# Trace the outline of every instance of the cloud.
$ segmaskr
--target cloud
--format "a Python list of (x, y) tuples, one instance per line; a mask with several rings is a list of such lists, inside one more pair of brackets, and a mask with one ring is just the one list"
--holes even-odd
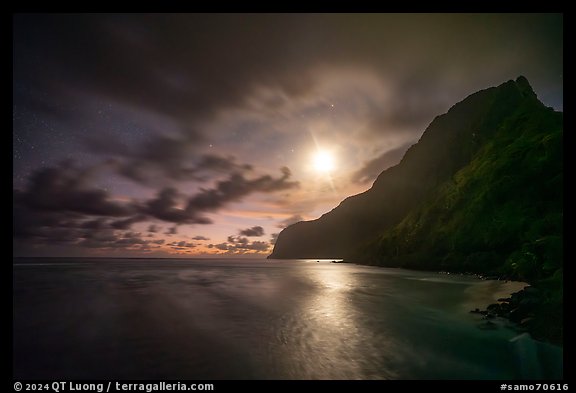
[(219, 172), (224, 173), (228, 173), (233, 171), (242, 172), (246, 171), (250, 171), (254, 168), (248, 164), (237, 164), (235, 158), (231, 156), (225, 157), (220, 156), (213, 154), (204, 154), (196, 165), (195, 170), (196, 172), (209, 171)]
[(260, 226), (255, 226), (250, 228), (244, 229), (239, 231), (240, 235), (242, 235), (250, 237), (259, 237), (264, 235), (264, 229)]
[(136, 232), (126, 232), (114, 226), (115, 221), (100, 217), (94, 219), (82, 214), (65, 211), (55, 211), (35, 210), (21, 204), (15, 204), (13, 211), (13, 233), (15, 250), (26, 253), (31, 246), (50, 247), (58, 245), (67, 245), (82, 248), (149, 252), (162, 244), (163, 240), (143, 240), (141, 234)]
[(197, 235), (192, 238), (193, 240), (204, 241), (210, 240), (210, 239), (206, 237), (201, 235)]
[(241, 245), (245, 245), (249, 243), (249, 240), (245, 237), (239, 236), (235, 236), (231, 235), (227, 237), (227, 239), (228, 243)]
[(196, 247), (197, 245), (191, 242), (181, 241), (177, 242), (172, 242), (167, 244), (171, 249), (179, 251), (184, 251), (192, 249)]
[(148, 232), (152, 233), (156, 233), (160, 231), (161, 229), (161, 228), (154, 224), (150, 224), (148, 228)]
[(381, 172), (394, 165), (398, 164), (405, 153), (412, 144), (404, 144), (402, 146), (388, 150), (381, 154), (377, 157), (369, 161), (364, 163), (363, 167), (352, 174), (351, 178), (354, 183), (367, 183), (374, 180)]
[(239, 173), (232, 173), (228, 179), (217, 182), (215, 188), (209, 189), (204, 189), (187, 199), (173, 187), (167, 187), (159, 191), (156, 197), (140, 205), (139, 210), (141, 214), (145, 214), (157, 219), (178, 224), (211, 224), (212, 220), (204, 216), (203, 213), (217, 211), (232, 202), (238, 201), (251, 194), (259, 192), (264, 193), (270, 193), (300, 187), (298, 182), (288, 180), (291, 174), (288, 168), (281, 168), (282, 176), (276, 179), (269, 175), (262, 175), (253, 179), (248, 179)]
[(78, 239), (78, 246), (86, 248), (110, 249), (134, 250), (147, 252), (160, 247), (164, 243), (164, 239), (148, 240), (142, 239), (141, 234), (133, 232), (126, 232), (124, 233), (107, 230), (88, 234), (82, 239)]
[[(66, 83), (91, 92), (95, 95), (112, 96), (136, 106), (176, 119), (184, 134), (189, 133), (190, 124), (199, 123), (214, 115), (220, 108), (233, 106), (243, 101), (245, 92), (253, 89), (260, 81), (267, 81), (293, 94), (310, 86), (287, 70), (282, 73), (282, 66), (289, 68), (290, 62), (284, 56), (284, 44), (291, 37), (286, 30), (277, 27), (290, 28), (297, 20), (293, 17), (247, 15), (239, 19), (235, 16), (213, 15), (209, 17), (198, 15), (158, 14), (146, 16), (101, 14), (97, 16), (73, 15), (18, 16), (15, 21), (16, 53), (19, 60), (17, 77), (32, 77), (41, 81), (47, 73), (63, 68), (74, 70), (66, 75)], [(44, 57), (44, 68), (22, 58), (22, 45)], [(89, 41), (91, 49), (82, 56), (73, 55)], [(26, 37), (39, 35), (42, 39), (30, 40)], [(150, 94), (143, 94), (143, 86)], [(265, 29), (268, 34), (262, 34), (260, 29)], [(255, 29), (245, 29), (249, 24)], [(232, 37), (235, 45), (229, 45)]]
[(167, 137), (162, 135), (155, 135), (137, 148), (113, 150), (108, 147), (110, 143), (104, 142), (96, 142), (102, 138), (98, 136), (91, 136), (87, 141), (87, 146), (89, 150), (104, 156), (112, 156), (110, 163), (118, 174), (140, 184), (147, 185), (154, 185), (168, 180), (177, 181), (189, 181), (204, 182), (210, 179), (211, 175), (234, 172), (246, 173), (253, 169), (250, 164), (237, 163), (234, 156), (222, 156), (215, 154), (200, 153), (198, 150), (200, 137), (192, 138), (188, 135)]
[(270, 244), (273, 245), (275, 244), (278, 237), (279, 233), (272, 233), (271, 235)]
[(230, 247), (227, 243), (218, 243), (220, 244), (215, 244), (214, 247), (215, 248), (219, 250), (226, 251), (228, 251)]
[(65, 162), (56, 167), (41, 168), (33, 173), (25, 190), (21, 191), (17, 190), (14, 193), (15, 202), (37, 211), (55, 211), (75, 213), (96, 216), (121, 217), (131, 215), (135, 211), (129, 204), (113, 201), (108, 193), (101, 189), (94, 188), (88, 185), (93, 175), (92, 169), (80, 169), (72, 162)]
[(235, 244), (233, 247), (234, 250), (253, 250), (258, 252), (262, 252), (266, 251), (270, 248), (270, 244), (268, 242), (260, 241), (255, 241), (251, 243), (241, 244)]
[(113, 228), (120, 229), (129, 229), (133, 224), (144, 221), (148, 218), (144, 215), (140, 214), (137, 214), (133, 216), (126, 219), (117, 220), (110, 223), (112, 224), (110, 224)]
[(157, 219), (178, 224), (209, 224), (213, 222), (209, 219), (204, 217), (199, 217), (193, 212), (188, 209), (183, 209), (178, 207), (179, 203), (183, 196), (174, 188), (168, 187), (159, 191), (156, 198), (148, 201), (141, 207), (141, 212)]
[(188, 215), (195, 217), (200, 213), (214, 211), (219, 209), (231, 202), (239, 201), (246, 196), (256, 192), (267, 193), (297, 188), (299, 187), (299, 182), (295, 181), (289, 181), (291, 173), (287, 167), (281, 168), (282, 176), (278, 178), (274, 178), (269, 175), (263, 175), (253, 179), (247, 179), (242, 174), (234, 173), (225, 180), (217, 182), (216, 187), (211, 189), (205, 189), (190, 198), (185, 209)]
[(279, 228), (284, 228), (293, 224), (304, 220), (304, 219), (301, 215), (297, 214), (294, 215), (280, 222), (277, 226)]
[[(222, 243), (214, 245), (209, 245), (208, 248), (215, 248), (222, 251), (226, 251), (228, 255), (229, 254), (243, 254), (248, 252), (253, 251), (257, 253), (268, 251), (272, 243), (267, 242), (263, 241), (256, 241), (250, 242), (247, 237), (231, 235), (227, 237), (227, 242)], [(257, 229), (256, 232), (260, 232)]]
[[(562, 16), (558, 14), (538, 15), (514, 14), (436, 14), (432, 15), (390, 14), (288, 14), (215, 15), (191, 14), (100, 14), (90, 15), (17, 15), (14, 20), (15, 60), (15, 80), (29, 79), (55, 94), (63, 85), (91, 92), (95, 96), (106, 96), (175, 120), (183, 134), (194, 134), (194, 126), (204, 124), (227, 108), (242, 107), (251, 104), (246, 98), (263, 86), (270, 86), (292, 100), (314, 90), (313, 71), (328, 67), (373, 68), (390, 80), (409, 81), (417, 76), (425, 80), (468, 80), (472, 83), (498, 72), (505, 73), (512, 69), (527, 69), (537, 75), (560, 75), (562, 59)], [(503, 36), (515, 44), (516, 51), (512, 54), (507, 45), (499, 44)], [(280, 100), (267, 100), (269, 107), (278, 107)], [(85, 47), (89, 42), (91, 48), (78, 57), (78, 50)], [(63, 111), (55, 104), (45, 109), (49, 111)], [(46, 106), (47, 100), (35, 99)], [(486, 64), (478, 71), (477, 63)], [(500, 82), (508, 77), (497, 77)], [(71, 70), (64, 75), (62, 69)]]
[(57, 166), (42, 168), (33, 173), (24, 189), (13, 190), (13, 237), (17, 243), (23, 241), (32, 242), (28, 245), (47, 245), (66, 244), (91, 248), (122, 248), (131, 249), (138, 245), (140, 249), (150, 249), (151, 243), (134, 234), (122, 235), (122, 230), (128, 229), (134, 223), (142, 221), (147, 218), (137, 212), (132, 201), (124, 202), (115, 201), (106, 191), (90, 185), (99, 169), (95, 167), (81, 168), (69, 161)]
[(178, 191), (173, 188), (166, 188), (159, 191), (156, 198), (146, 202), (142, 209), (142, 212), (160, 220), (179, 223), (184, 223), (190, 219), (182, 209), (177, 208), (179, 195)]
[(116, 169), (119, 174), (139, 183), (152, 184), (159, 174), (173, 179), (188, 178), (193, 175), (194, 170), (186, 166), (188, 157), (193, 155), (195, 146), (201, 138), (196, 133), (179, 136), (154, 135), (143, 142), (139, 149), (121, 150), (116, 152), (110, 150), (107, 143), (101, 141), (102, 147), (96, 142), (99, 138), (91, 137), (87, 145), (91, 151), (108, 155), (115, 153), (116, 161), (114, 161)]

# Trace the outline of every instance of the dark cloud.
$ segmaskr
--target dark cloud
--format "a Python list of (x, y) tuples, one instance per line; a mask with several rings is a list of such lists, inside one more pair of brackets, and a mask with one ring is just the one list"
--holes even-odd
[(204, 236), (198, 235), (191, 238), (194, 240), (201, 241), (205, 241), (210, 240), (210, 239)]
[(69, 162), (56, 167), (41, 168), (32, 174), (26, 189), (22, 191), (16, 190), (14, 194), (15, 202), (38, 211), (65, 211), (88, 215), (120, 217), (132, 214), (135, 210), (128, 204), (123, 204), (112, 200), (106, 191), (92, 187), (88, 184), (92, 176), (91, 170), (78, 168), (73, 163)]
[[(273, 243), (271, 242), (259, 241), (255, 241), (251, 242), (247, 237), (231, 235), (227, 237), (227, 242), (216, 244), (209, 244), (207, 248), (215, 248), (222, 251), (226, 251), (226, 254), (234, 255), (235, 254), (244, 254), (253, 251), (256, 253), (264, 252), (268, 251)], [(256, 230), (257, 233), (260, 230)]]
[(198, 145), (200, 137), (193, 138), (187, 135), (166, 137), (162, 135), (155, 135), (139, 147), (123, 148), (114, 147), (110, 148), (110, 144), (99, 136), (91, 136), (87, 142), (87, 146), (89, 150), (104, 156), (113, 157), (109, 161), (119, 175), (141, 184), (153, 185), (161, 180), (185, 181), (190, 180), (200, 182), (209, 180), (211, 175), (234, 172), (244, 173), (253, 170), (252, 165), (237, 163), (235, 157), (231, 156), (224, 157), (216, 154), (206, 154), (198, 152)]
[[(242, 174), (232, 174), (229, 179), (217, 183), (216, 188), (204, 190), (188, 199), (173, 188), (165, 188), (159, 191), (155, 198), (141, 203), (134, 201), (120, 203), (112, 200), (106, 191), (91, 187), (87, 184), (90, 177), (89, 171), (80, 169), (70, 164), (56, 167), (43, 168), (32, 175), (26, 190), (14, 190), (14, 236), (26, 235), (33, 225), (65, 227), (72, 222), (82, 222), (86, 229), (96, 229), (106, 227), (114, 229), (128, 229), (132, 224), (152, 218), (177, 224), (210, 224), (210, 220), (200, 214), (205, 212), (216, 211), (230, 202), (237, 201), (246, 196), (256, 192), (272, 192), (297, 187), (299, 183), (288, 180), (290, 173), (285, 167), (280, 178), (274, 178), (268, 175), (263, 175), (254, 179), (246, 179)], [(176, 226), (168, 230), (168, 234), (176, 234)], [(157, 231), (157, 226), (150, 226), (149, 231)], [(102, 217), (94, 220), (93, 216)]]
[[(115, 162), (118, 173), (128, 178), (137, 182), (146, 184), (153, 183), (158, 174), (174, 179), (188, 179), (193, 177), (195, 170), (189, 166), (189, 158), (194, 155), (196, 146), (201, 138), (194, 133), (193, 135), (176, 136), (170, 137), (162, 135), (154, 135), (143, 143), (137, 150), (133, 149), (124, 151), (120, 150), (114, 155), (122, 158)], [(92, 150), (102, 154), (110, 155), (112, 153), (108, 147), (108, 143), (102, 143), (101, 147), (94, 141), (90, 140), (89, 146)]]
[(191, 242), (181, 241), (177, 242), (172, 242), (167, 244), (171, 249), (179, 251), (183, 251), (192, 249), (196, 247), (197, 245)]
[(141, 233), (129, 232), (122, 233), (109, 230), (92, 233), (86, 236), (78, 242), (78, 246), (86, 248), (111, 249), (134, 250), (147, 252), (158, 248), (164, 243), (164, 239), (150, 240), (146, 240), (141, 237)]
[(288, 180), (291, 174), (288, 168), (282, 168), (282, 177), (274, 178), (269, 175), (263, 175), (254, 179), (246, 179), (242, 174), (234, 173), (226, 180), (217, 182), (216, 187), (211, 189), (205, 189), (187, 199), (185, 206), (179, 207), (184, 202), (184, 197), (175, 188), (167, 187), (158, 192), (157, 197), (148, 201), (140, 207), (140, 212), (160, 220), (180, 224), (212, 224), (211, 220), (201, 214), (216, 211), (231, 202), (239, 201), (244, 197), (256, 192), (269, 193), (298, 187), (300, 183)]
[(253, 169), (251, 165), (247, 164), (237, 164), (234, 157), (223, 157), (213, 154), (206, 154), (201, 157), (200, 161), (196, 164), (195, 169), (197, 172), (206, 171), (212, 171), (226, 173), (237, 171), (243, 172), (244, 171), (249, 171)]
[(360, 183), (367, 183), (373, 181), (380, 173), (386, 169), (399, 163), (405, 153), (412, 144), (406, 144), (399, 147), (386, 151), (377, 157), (365, 163), (362, 168), (353, 173), (351, 179), (353, 182)]
[(201, 212), (207, 212), (214, 211), (222, 207), (231, 202), (239, 201), (246, 196), (256, 192), (267, 193), (291, 189), (299, 187), (299, 182), (295, 181), (289, 181), (291, 174), (290, 170), (285, 167), (281, 169), (283, 175), (277, 179), (269, 175), (263, 175), (253, 179), (247, 179), (242, 174), (236, 173), (232, 174), (227, 180), (217, 182), (216, 188), (204, 190), (189, 199), (185, 210), (187, 214), (194, 217)]
[(160, 231), (161, 229), (161, 228), (154, 224), (150, 224), (148, 228), (148, 232), (152, 233), (156, 233)]
[(249, 240), (245, 237), (239, 236), (235, 236), (231, 235), (227, 237), (228, 244), (229, 243), (236, 245), (236, 244), (241, 245), (245, 245), (249, 243)]
[(86, 229), (99, 230), (103, 229), (108, 227), (108, 223), (107, 220), (101, 218), (97, 218), (99, 219), (89, 220), (84, 222), (80, 224), (80, 228)]
[(131, 217), (124, 219), (114, 221), (110, 224), (113, 228), (118, 229), (129, 229), (133, 224), (147, 220), (148, 218), (147, 216), (140, 214), (138, 214)]
[(279, 233), (272, 233), (271, 235), (270, 244), (273, 245), (275, 244), (278, 237)]
[(243, 235), (249, 237), (259, 237), (264, 235), (264, 230), (265, 229), (260, 226), (255, 226), (250, 228), (244, 229), (239, 231), (240, 235)]
[[(40, 84), (55, 91), (62, 83), (110, 97), (177, 119), (184, 134), (192, 133), (189, 125), (202, 123), (223, 109), (246, 104), (246, 96), (260, 86), (272, 86), (292, 97), (314, 89), (310, 70), (325, 66), (371, 67), (394, 80), (411, 80), (416, 75), (422, 78), (444, 80), (469, 78), (470, 82), (481, 81), (498, 70), (504, 74), (510, 69), (525, 69), (545, 78), (562, 73), (562, 16), (558, 14), (431, 14), (252, 14), (234, 15), (175, 14), (17, 15), (14, 20), (15, 52), (15, 79), (60, 81)], [(499, 44), (504, 36), (511, 45)], [(510, 53), (512, 46), (522, 57)], [(34, 52), (35, 58), (25, 55)], [(499, 81), (509, 77), (499, 76)]]
[[(24, 190), (14, 190), (13, 209), (14, 237), (31, 237), (62, 242), (74, 242), (74, 239), (89, 239), (79, 244), (85, 246), (96, 246), (99, 242), (85, 232), (92, 231), (99, 233), (106, 230), (108, 235), (112, 236), (114, 230), (127, 230), (137, 223), (152, 219), (156, 219), (180, 225), (187, 224), (208, 224), (212, 221), (200, 214), (206, 211), (215, 211), (227, 204), (253, 192), (271, 192), (275, 190), (292, 187), (294, 183), (287, 180), (289, 173), (285, 171), (283, 177), (276, 179), (265, 175), (250, 181), (239, 175), (238, 181), (221, 182), (216, 189), (201, 192), (189, 199), (174, 188), (167, 187), (159, 191), (156, 197), (147, 201), (127, 200), (120, 202), (115, 200), (105, 191), (92, 185), (99, 169), (94, 167), (80, 168), (72, 162), (66, 162), (54, 167), (41, 168), (32, 174)], [(218, 201), (201, 210), (196, 201), (206, 193), (217, 195)], [(149, 225), (149, 232), (155, 232), (160, 229), (154, 225)], [(176, 226), (168, 230), (167, 234), (176, 234)], [(118, 244), (129, 244), (127, 240)]]
[(100, 217), (93, 219), (86, 215), (64, 211), (54, 211), (36, 210), (21, 204), (15, 204), (13, 211), (13, 233), (15, 250), (23, 251), (31, 245), (43, 247), (61, 245), (66, 245), (84, 248), (137, 251), (147, 252), (161, 245), (164, 240), (143, 240), (141, 234), (136, 232), (125, 232), (119, 229), (114, 225), (115, 221)]
[[(13, 191), (13, 237), (20, 240), (27, 239), (38, 244), (68, 244), (91, 248), (121, 248), (132, 249), (138, 245), (143, 250), (154, 244), (152, 240), (143, 240), (141, 236), (131, 236), (117, 239), (117, 231), (130, 229), (132, 225), (151, 219), (160, 220), (178, 225), (191, 224), (208, 224), (212, 221), (202, 214), (209, 212), (214, 212), (228, 204), (256, 192), (268, 193), (297, 187), (298, 183), (289, 180), (290, 172), (287, 168), (282, 168), (282, 176), (275, 178), (266, 174), (249, 180), (239, 173), (231, 174), (228, 179), (218, 182), (215, 188), (202, 190), (191, 197), (186, 197), (174, 188), (167, 187), (159, 191), (156, 197), (146, 201), (131, 200), (120, 202), (116, 201), (104, 190), (91, 185), (98, 170), (94, 168), (80, 168), (70, 161), (54, 167), (42, 168), (33, 173), (24, 189)], [(261, 227), (251, 228), (250, 236), (255, 236), (264, 231)], [(224, 167), (224, 162), (216, 160), (208, 160), (215, 166)], [(168, 229), (166, 234), (173, 235), (177, 233), (177, 225)], [(157, 232), (159, 228), (151, 223), (148, 227), (148, 232)], [(249, 244), (242, 238), (238, 238), (238, 245)]]
[(93, 168), (80, 168), (70, 161), (55, 167), (42, 168), (33, 173), (26, 187), (22, 190), (14, 190), (13, 207), (13, 236), (16, 242), (29, 241), (37, 245), (66, 244), (92, 248), (130, 248), (137, 243), (144, 246), (151, 244), (132, 234), (127, 237), (133, 240), (127, 241), (125, 236), (119, 235), (123, 229), (127, 229), (133, 224), (147, 218), (138, 214), (132, 202), (115, 202), (106, 191), (94, 187), (89, 184), (97, 171)]
[(220, 244), (215, 244), (213, 247), (219, 250), (224, 251), (228, 251), (231, 246), (230, 246), (226, 243), (218, 243)]
[(83, 222), (78, 221), (78, 215), (67, 212), (57, 212), (35, 211), (27, 207), (16, 203), (13, 207), (13, 238), (20, 240), (29, 240), (42, 243), (52, 241), (58, 243), (73, 243), (85, 232), (92, 231), (95, 229), (90, 227), (98, 224), (92, 223), (86, 228), (82, 228)]
[(175, 188), (163, 188), (158, 194), (156, 198), (146, 202), (141, 209), (142, 213), (149, 215), (154, 218), (169, 222), (180, 224), (211, 224), (210, 220), (206, 218), (197, 216), (188, 209), (178, 208), (179, 201), (183, 198)]
[(266, 251), (270, 248), (270, 244), (268, 242), (260, 241), (255, 241), (251, 243), (241, 244), (235, 244), (233, 247), (234, 250), (253, 250), (258, 252), (262, 252)]
[[(286, 33), (302, 23), (298, 17), (266, 15), (203, 15), (190, 14), (100, 15), (72, 15), (16, 16), (14, 32), (17, 44), (16, 55), (19, 59), (17, 76), (41, 79), (51, 73), (51, 81), (58, 77), (83, 90), (92, 90), (94, 94), (112, 96), (137, 106), (178, 119), (184, 134), (189, 132), (189, 124), (203, 121), (221, 108), (233, 106), (242, 101), (245, 94), (260, 83), (265, 82), (277, 85), (283, 90), (294, 93), (309, 86), (289, 71), (290, 59), (285, 56), (287, 40), (292, 38)], [(34, 51), (45, 60), (42, 68), (22, 58), (23, 48)], [(63, 75), (58, 71), (65, 68), (71, 71)], [(86, 43), (90, 43), (90, 50), (85, 50)]]

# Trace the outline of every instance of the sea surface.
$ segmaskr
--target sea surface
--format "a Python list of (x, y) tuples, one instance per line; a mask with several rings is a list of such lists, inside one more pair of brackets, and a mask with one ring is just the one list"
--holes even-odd
[(363, 266), (312, 260), (148, 259), (49, 258), (35, 259), (14, 258), (13, 263), (13, 374), (14, 378), (85, 379), (391, 379), (479, 379), (562, 378), (562, 350), (558, 347), (540, 343), (510, 328), (506, 321), (496, 319), (490, 324), (479, 315), (469, 313), (472, 308), (485, 306), (510, 288), (500, 281), (481, 280), (476, 277)]

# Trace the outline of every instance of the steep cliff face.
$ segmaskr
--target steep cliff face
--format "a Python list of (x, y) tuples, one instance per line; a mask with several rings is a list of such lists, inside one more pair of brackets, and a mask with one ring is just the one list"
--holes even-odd
[(364, 262), (383, 264), (387, 263), (376, 259), (384, 255), (375, 244), (382, 234), (398, 225), (411, 212), (433, 197), (444, 183), (451, 180), (456, 173), (472, 162), (480, 150), (492, 141), (506, 120), (522, 109), (528, 112), (552, 112), (540, 103), (526, 79), (520, 76), (516, 81), (509, 81), (499, 86), (476, 92), (452, 107), (447, 113), (435, 118), (425, 131), (419, 141), (408, 150), (399, 164), (382, 172), (369, 190), (361, 194), (347, 198), (337, 207), (317, 220), (297, 223), (286, 228), (279, 235), (273, 252), (269, 258), (340, 258), (353, 257)]

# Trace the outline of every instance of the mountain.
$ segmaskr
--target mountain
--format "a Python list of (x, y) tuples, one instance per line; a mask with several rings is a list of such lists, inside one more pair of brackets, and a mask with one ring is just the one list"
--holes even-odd
[(546, 306), (551, 318), (561, 314), (563, 246), (563, 114), (545, 106), (538, 99), (526, 78), (521, 76), (500, 85), (474, 93), (431, 122), (418, 142), (407, 151), (399, 164), (382, 172), (368, 191), (346, 199), (337, 207), (316, 220), (296, 223), (284, 229), (278, 236), (271, 258), (340, 258), (359, 263), (383, 266), (489, 274), (524, 280), (546, 292)]

